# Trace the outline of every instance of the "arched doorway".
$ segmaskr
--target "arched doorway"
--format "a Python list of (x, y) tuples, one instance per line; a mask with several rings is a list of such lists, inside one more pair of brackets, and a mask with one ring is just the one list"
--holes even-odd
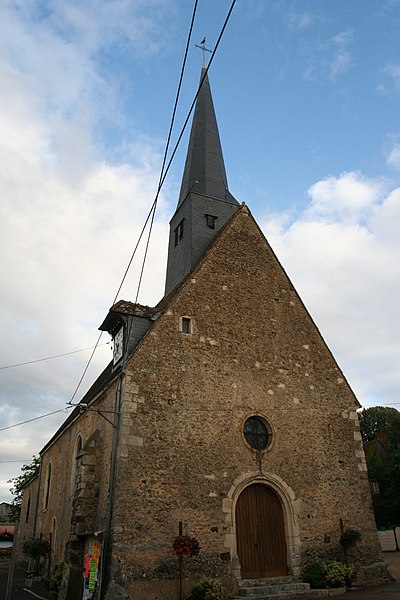
[(241, 578), (254, 578), (284, 576), (288, 574), (285, 528), (283, 511), (281, 502), (274, 490), (260, 483), (255, 483), (245, 488), (240, 495), (236, 505), (236, 520), (237, 550), (241, 568)]

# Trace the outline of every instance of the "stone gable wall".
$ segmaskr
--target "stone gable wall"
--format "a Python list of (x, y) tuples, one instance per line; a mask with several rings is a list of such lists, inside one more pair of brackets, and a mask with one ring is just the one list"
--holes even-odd
[[(291, 508), (289, 549), (291, 573), (298, 574), (303, 563), (316, 554), (331, 555), (338, 549), (339, 518), (349, 527), (362, 531), (364, 564), (377, 562), (379, 553), (354, 395), (302, 303), (246, 208), (241, 208), (139, 346), (127, 366), (122, 411), (122, 422), (113, 527), (113, 583), (145, 599), (154, 597), (154, 590), (166, 600), (176, 587), (177, 561), (171, 554), (171, 546), (181, 520), (187, 531), (201, 539), (202, 551), (199, 558), (187, 560), (184, 567), (190, 571), (220, 576), (233, 589), (240, 570), (237, 565), (234, 508), (242, 486), (258, 478), (279, 488), (283, 499), (287, 487), (288, 504)], [(244, 421), (252, 414), (264, 415), (273, 429), (273, 443), (262, 458), (261, 469), (256, 456), (245, 442), (242, 434)], [(180, 317), (191, 316), (193, 333), (185, 334), (180, 331)]]

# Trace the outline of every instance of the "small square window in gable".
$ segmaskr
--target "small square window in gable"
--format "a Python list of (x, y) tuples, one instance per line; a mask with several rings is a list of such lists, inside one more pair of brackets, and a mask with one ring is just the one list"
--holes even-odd
[(191, 317), (183, 316), (180, 320), (180, 331), (185, 334), (192, 334), (193, 332), (193, 326), (192, 319)]

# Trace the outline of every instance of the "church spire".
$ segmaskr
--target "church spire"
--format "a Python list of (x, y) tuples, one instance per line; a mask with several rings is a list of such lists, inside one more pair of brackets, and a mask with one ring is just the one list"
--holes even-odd
[(201, 85), (196, 103), (179, 198), (176, 211), (170, 222), (170, 233), (165, 294), (169, 293), (198, 263), (201, 257), (210, 245), (218, 231), (237, 210), (240, 205), (229, 191), (228, 186), (221, 145), (206, 67), (203, 63), (200, 81)]
[(198, 96), (195, 108), (186, 160), (178, 204), (178, 208), (192, 190), (197, 193), (229, 202), (237, 203), (229, 191), (221, 145), (206, 66), (204, 62), (201, 73), (200, 84), (203, 80)]

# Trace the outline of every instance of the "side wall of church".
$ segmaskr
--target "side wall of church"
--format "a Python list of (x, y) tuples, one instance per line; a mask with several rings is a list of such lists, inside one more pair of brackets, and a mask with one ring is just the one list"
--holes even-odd
[[(237, 213), (137, 349), (126, 368), (113, 526), (113, 565), (109, 599), (126, 588), (133, 597), (169, 599), (177, 595), (178, 559), (172, 555), (172, 544), (181, 520), (184, 531), (199, 538), (202, 547), (199, 557), (184, 558), (185, 592), (201, 573), (220, 577), (231, 590), (240, 578), (240, 565), (237, 554), (235, 508), (240, 492), (252, 482), (261, 482), (275, 489), (284, 508), (289, 572), (297, 576), (306, 562), (314, 558), (339, 554), (340, 521), (363, 534), (358, 554), (360, 577), (365, 581), (374, 579), (374, 566), (380, 557), (354, 395), (298, 296), (245, 206)], [(251, 415), (262, 415), (271, 426), (273, 441), (260, 462), (243, 437), (244, 421)], [(192, 333), (181, 333), (181, 317), (191, 317)]]
[[(25, 539), (41, 537), (51, 543), (51, 570), (58, 564), (64, 563), (65, 579), (68, 580), (69, 565), (75, 567), (78, 573), (77, 578), (82, 581), (83, 553), (85, 536), (98, 532), (104, 532), (107, 527), (107, 517), (110, 463), (113, 427), (109, 421), (113, 419), (115, 407), (115, 394), (116, 384), (112, 384), (89, 410), (83, 410), (41, 454), (41, 476), (25, 489), (21, 518), (22, 528), (19, 534), (18, 556), (22, 559), (22, 544)], [(31, 507), (28, 522), (24, 524), (29, 496), (31, 500)], [(97, 409), (104, 411), (108, 421), (98, 413)], [(36, 528), (34, 528), (36, 501), (37, 503)], [(44, 567), (47, 573), (48, 562)]]
[(38, 491), (39, 477), (37, 476), (32, 479), (24, 488), (22, 504), (17, 538), (14, 543), (15, 547), (13, 550), (18, 558), (19, 562), (23, 561), (23, 554), (22, 552), (24, 543), (32, 538), (35, 519), (36, 507)]

